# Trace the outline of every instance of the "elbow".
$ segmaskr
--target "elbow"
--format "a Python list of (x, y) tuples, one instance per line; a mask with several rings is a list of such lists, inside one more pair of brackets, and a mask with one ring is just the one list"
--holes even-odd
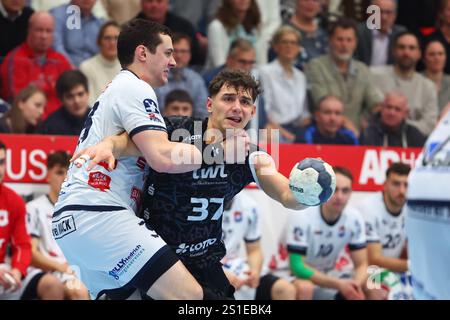
[(154, 163), (150, 163), (150, 166), (151, 168), (159, 173), (170, 173), (174, 170), (175, 164), (169, 160), (170, 161), (155, 161)]

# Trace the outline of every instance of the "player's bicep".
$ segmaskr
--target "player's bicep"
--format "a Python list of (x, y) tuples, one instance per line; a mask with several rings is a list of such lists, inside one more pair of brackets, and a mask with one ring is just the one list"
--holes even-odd
[(160, 171), (164, 165), (171, 157), (171, 152), (170, 143), (168, 139), (167, 131), (150, 130), (146, 130), (138, 133), (132, 136), (132, 140), (139, 150), (140, 150), (150, 167), (157, 171)]
[(365, 248), (360, 248), (362, 249), (354, 250), (350, 251), (350, 256), (355, 267), (356, 268), (359, 266), (363, 265), (367, 265), (368, 261), (367, 253), (367, 249)]
[(373, 263), (376, 259), (382, 255), (382, 247), (380, 242), (369, 242), (367, 245), (367, 252), (369, 263), (369, 264)]

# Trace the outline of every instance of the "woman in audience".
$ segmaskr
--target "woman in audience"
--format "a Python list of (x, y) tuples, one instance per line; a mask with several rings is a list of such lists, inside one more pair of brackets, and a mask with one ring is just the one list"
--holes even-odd
[(37, 125), (38, 125), (43, 114), (47, 100), (43, 91), (32, 85), (31, 85), (21, 90), (16, 96), (11, 108), (0, 120), (0, 133), (7, 133), (24, 134), (35, 133)]
[(432, 81), (435, 85), (438, 92), (438, 104), (440, 113), (444, 107), (450, 102), (450, 75), (444, 73), (444, 69), (447, 57), (444, 45), (438, 40), (431, 40), (425, 44), (423, 52), (423, 60), (425, 67), (423, 74)]
[(240, 38), (248, 40), (252, 43), (253, 47), (258, 48), (259, 26), (261, 19), (260, 11), (255, 0), (223, 0), (222, 4), (219, 8), (216, 17), (208, 26), (207, 34), (208, 38), (208, 57), (206, 65), (206, 69), (220, 66), (224, 64), (229, 50), (230, 45), (235, 39)]
[(263, 97), (268, 120), (267, 129), (279, 129), (281, 134), (282, 142), (294, 142), (297, 134), (299, 133), (300, 127), (306, 123), (310, 116), (307, 105), (306, 79), (304, 75), (301, 71), (294, 67), (294, 62), (300, 50), (300, 33), (290, 26), (281, 26), (275, 33), (272, 39), (272, 46), (277, 56), (275, 60), (260, 68), (260, 78), (263, 89)]

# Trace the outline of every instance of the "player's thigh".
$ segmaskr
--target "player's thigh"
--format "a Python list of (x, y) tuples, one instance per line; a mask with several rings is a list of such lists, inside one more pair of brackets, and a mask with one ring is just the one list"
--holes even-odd
[(163, 300), (172, 299), (179, 299), (198, 300), (203, 298), (202, 288), (182, 263), (178, 261), (169, 269), (156, 280), (147, 292), (147, 295), (154, 299), (165, 299)]
[(292, 282), (296, 289), (297, 293), (297, 300), (309, 300), (313, 299), (314, 291), (316, 287), (313, 283), (313, 282), (309, 280), (300, 279), (296, 279), (292, 281)]

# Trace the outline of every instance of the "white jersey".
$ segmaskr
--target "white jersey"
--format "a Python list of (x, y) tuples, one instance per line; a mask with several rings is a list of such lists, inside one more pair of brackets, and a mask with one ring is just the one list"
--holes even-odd
[(52, 217), (54, 209), (54, 205), (49, 199), (47, 195), (43, 195), (26, 204), (27, 216), (27, 223), (28, 231), (32, 237), (39, 238), (39, 250), (43, 255), (60, 263), (65, 263), (66, 259), (56, 241), (52, 235)]
[[(135, 134), (145, 130), (157, 130), (166, 131), (166, 127), (158, 108), (156, 96), (151, 86), (129, 71), (123, 69), (113, 80), (99, 97), (92, 109), (86, 121), (85, 127), (80, 134), (77, 150), (85, 148), (96, 144), (106, 137), (118, 134), (126, 130), (131, 139)], [(55, 207), (56, 212), (62, 208), (76, 210), (95, 210), (99, 207), (112, 210), (126, 209), (136, 211), (141, 195), (147, 166), (144, 158), (132, 157), (123, 157), (118, 159), (117, 168), (109, 173), (103, 166), (99, 165), (89, 172), (84, 167), (78, 168), (71, 164), (68, 173), (68, 177), (62, 186), (58, 201)]]
[(414, 294), (416, 299), (450, 299), (450, 164), (450, 111), (431, 134), (426, 143), (423, 151), (409, 177), (406, 225), (406, 230), (408, 238), (408, 253), (410, 261), (410, 270), (413, 278)]
[(376, 242), (382, 244), (382, 252), (383, 256), (395, 258), (399, 258), (405, 245), (406, 240), (405, 221), (405, 210), (402, 210), (399, 215), (396, 216), (389, 212), (384, 202), (383, 196), (383, 192), (379, 192), (367, 198), (367, 201), (363, 202), (360, 210), (365, 220), (365, 221), (367, 243)]
[(225, 267), (229, 269), (239, 276), (246, 268), (245, 258), (242, 258), (242, 245), (244, 242), (249, 243), (260, 240), (261, 234), (260, 218), (259, 218), (256, 204), (251, 198), (244, 194), (240, 193), (234, 197), (232, 205), (230, 209), (223, 212), (223, 219), (222, 224), (223, 234), (222, 238), (225, 244), (226, 250), (226, 255), (222, 261)]
[(306, 256), (305, 262), (318, 270), (322, 272), (327, 273), (334, 269), (340, 252), (348, 245), (351, 250), (358, 250), (366, 247), (366, 241), (364, 221), (359, 212), (352, 208), (347, 206), (343, 211), (339, 219), (332, 226), (323, 219), (320, 206), (308, 208), (304, 211), (290, 214), (287, 225), (286, 240), (287, 249), (289, 253), (297, 253)]

